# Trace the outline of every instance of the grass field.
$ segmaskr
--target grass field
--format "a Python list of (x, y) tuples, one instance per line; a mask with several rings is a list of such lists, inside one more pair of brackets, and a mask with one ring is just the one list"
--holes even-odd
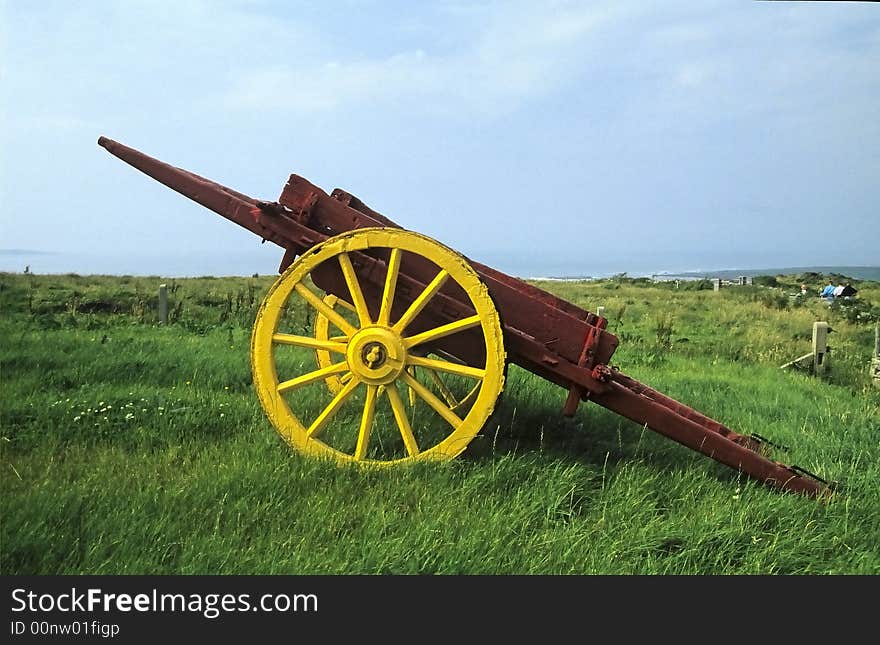
[[(876, 322), (880, 316), (880, 283), (862, 282), (858, 299), (830, 307), (818, 298), (793, 296), (803, 276), (779, 276), (715, 293), (698, 282), (676, 285), (621, 278), (590, 282), (550, 282), (539, 285), (591, 310), (601, 305), (621, 343), (613, 361), (622, 371), (745, 434), (756, 432), (790, 448), (773, 456), (841, 483), (839, 494), (826, 502), (774, 491), (597, 406), (585, 403), (571, 420), (560, 415), (566, 392), (512, 365), (497, 413), (463, 456), (450, 462), (370, 471), (334, 466), (294, 454), (272, 429), (253, 392), (249, 360), (250, 325), (272, 277), (178, 279), (0, 274), (0, 429), (2, 497), (0, 535), (0, 571), (11, 574), (880, 574), (880, 394), (868, 374)], [(809, 352), (812, 322), (831, 323), (832, 371), (826, 379), (778, 369), (781, 364)], [(156, 292), (159, 282), (168, 282), (171, 305), (169, 325), (157, 325)]]

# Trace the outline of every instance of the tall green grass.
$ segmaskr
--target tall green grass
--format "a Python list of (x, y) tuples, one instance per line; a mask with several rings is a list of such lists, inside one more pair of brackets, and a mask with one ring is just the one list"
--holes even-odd
[[(156, 325), (154, 296), (159, 278), (1, 275), (0, 280), (0, 486), (0, 569), (4, 574), (267, 573), (516, 574), (875, 574), (880, 572), (880, 391), (871, 385), (867, 367), (873, 346), (872, 314), (862, 319), (813, 299), (797, 302), (785, 288), (737, 288), (717, 293), (621, 280), (541, 285), (589, 309), (605, 306), (611, 330), (622, 338), (613, 362), (628, 374), (742, 432), (756, 432), (788, 447), (774, 456), (841, 483), (840, 493), (826, 502), (774, 491), (596, 405), (584, 404), (573, 419), (560, 416), (565, 391), (513, 366), (497, 412), (463, 456), (449, 463), (372, 470), (340, 467), (298, 456), (275, 435), (252, 392), (248, 353), (250, 325), (270, 278), (170, 280), (173, 317), (169, 326)], [(778, 369), (780, 364), (809, 351), (811, 322), (822, 319), (832, 323), (832, 372), (826, 380)], [(877, 283), (864, 283), (859, 294), (862, 303), (880, 301)]]

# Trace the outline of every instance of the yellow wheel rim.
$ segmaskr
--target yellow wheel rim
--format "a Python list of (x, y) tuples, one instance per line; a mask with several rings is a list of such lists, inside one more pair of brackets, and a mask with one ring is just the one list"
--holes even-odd
[[(424, 459), (450, 459), (461, 453), (484, 426), (504, 386), (505, 358), (500, 320), (485, 286), (463, 257), (430, 238), (402, 229), (361, 229), (330, 238), (295, 261), (272, 286), (259, 310), (252, 337), (252, 363), (255, 386), (263, 408), (276, 430), (296, 450), (309, 456), (328, 457), (344, 462), (391, 464)], [(448, 309), (441, 324), (429, 323), (441, 308), (440, 290), (447, 284), (465, 294), (474, 313), (448, 321)], [(428, 284), (404, 295), (399, 268), (413, 258), (436, 271)], [(471, 356), (467, 363), (434, 348), (457, 334), (467, 334), (472, 345), (479, 339), (480, 359)], [(312, 282), (313, 272), (331, 268), (343, 275), (348, 290), (345, 299), (319, 291)], [(305, 307), (317, 311), (313, 336), (298, 335), (290, 320)], [(356, 270), (360, 251), (379, 260), (380, 275), (365, 282)], [(404, 405), (405, 389), (415, 398), (415, 406)]]

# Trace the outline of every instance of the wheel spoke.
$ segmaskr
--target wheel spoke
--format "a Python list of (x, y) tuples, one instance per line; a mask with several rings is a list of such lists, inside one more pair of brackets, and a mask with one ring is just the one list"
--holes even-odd
[(450, 407), (450, 408), (454, 410), (458, 404), (454, 394), (449, 389), (434, 369), (428, 369), (427, 371), (431, 379), (440, 391), (443, 398)]
[(406, 364), (428, 368), (433, 374), (433, 370), (479, 379), (485, 378), (485, 370), (447, 361), (427, 358), (414, 355), (408, 355)]
[(333, 297), (337, 299), (332, 304), (334, 307), (338, 305), (354, 313), (356, 312), (355, 307), (346, 301), (340, 298)]
[[(408, 400), (410, 408), (414, 408), (417, 400), (417, 396), (411, 386), (408, 390)], [(416, 376), (415, 367), (410, 366), (405, 369), (409, 375), (415, 379)]]
[(341, 253), (338, 257), (338, 259), (356, 311), (360, 322), (361, 327), (366, 327), (372, 324), (368, 309), (359, 282), (348, 253)]
[(436, 340), (455, 333), (478, 326), (481, 321), (479, 315), (476, 314), (463, 319), (434, 328), (404, 339), (404, 343), (408, 349), (427, 342)]
[(338, 297), (334, 294), (327, 294), (323, 299), (324, 303), (331, 307), (335, 309), (337, 305), (354, 313), (356, 312), (355, 307), (344, 300)]
[(343, 361), (342, 362), (330, 365), (326, 367), (300, 376), (281, 383), (277, 386), (277, 392), (283, 393), (307, 384), (324, 379), (329, 376), (347, 371), (348, 367), (347, 362)]
[(398, 333), (402, 333), (407, 326), (424, 308), (430, 300), (440, 289), (449, 277), (449, 273), (445, 270), (441, 270), (416, 299), (412, 303), (400, 319), (394, 324), (393, 329)]
[(283, 333), (276, 333), (272, 335), (272, 341), (276, 343), (292, 345), (303, 347), (328, 351), (343, 354), (346, 352), (346, 344), (332, 340), (325, 340)]
[(378, 319), (378, 324), (383, 325), (388, 325), (390, 317), (391, 309), (393, 303), (401, 260), (402, 252), (399, 248), (395, 247), (391, 249), (387, 266), (387, 271)]
[(365, 456), (369, 441), (373, 423), (378, 386), (368, 384), (365, 403), (356, 447), (354, 457), (357, 460), (362, 460)]
[(401, 434), (405, 446), (409, 456), (416, 456), (420, 451), (414, 436), (405, 410), (405, 406), (396, 386), (392, 383), (387, 387), (386, 392), (391, 405), (393, 414)]
[(355, 327), (347, 321), (337, 312), (309, 289), (301, 283), (297, 283), (294, 288), (298, 294), (302, 297), (319, 312), (336, 325), (342, 331), (349, 337), (357, 331)]
[(472, 403), (477, 397), (482, 384), (478, 383), (471, 390), (456, 406), (459, 410), (464, 409)]
[(406, 372), (401, 372), (401, 378), (431, 407), (445, 420), (454, 428), (458, 428), (462, 424), (462, 420), (448, 407), (429, 390)]
[(319, 434), (330, 420), (334, 416), (345, 401), (351, 394), (359, 382), (356, 378), (352, 378), (336, 395), (330, 403), (320, 414), (308, 429), (306, 433), (308, 438), (314, 438)]

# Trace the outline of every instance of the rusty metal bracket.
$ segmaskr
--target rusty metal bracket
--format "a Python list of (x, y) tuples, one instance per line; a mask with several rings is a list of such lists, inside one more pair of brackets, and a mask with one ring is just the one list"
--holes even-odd
[(285, 272), (295, 260), (300, 253), (299, 249), (291, 247), (292, 248), (286, 248), (279, 266), (278, 273), (281, 274)]
[[(607, 324), (606, 319), (590, 314), (596, 321), (588, 327), (584, 344), (577, 365), (590, 371), (593, 378), (602, 382), (608, 382), (612, 372), (604, 365), (595, 365), (595, 354), (603, 330)], [(563, 407), (563, 415), (567, 417), (573, 416), (581, 400), (589, 396), (589, 392), (585, 392), (578, 384), (572, 384)]]

